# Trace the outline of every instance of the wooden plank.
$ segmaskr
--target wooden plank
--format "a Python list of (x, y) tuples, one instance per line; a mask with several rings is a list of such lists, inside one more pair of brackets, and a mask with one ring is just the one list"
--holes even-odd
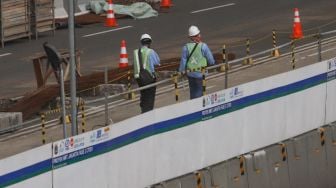
[(30, 24), (29, 26), (30, 20), (29, 5), (28, 0), (0, 0), (1, 15), (2, 21), (1, 23), (0, 21), (0, 28), (3, 33), (2, 32), (1, 40), (2, 42), (7, 41), (14, 40), (20, 38), (26, 37), (30, 37), (31, 33), (30, 32)]
[(41, 59), (37, 58), (38, 59), (33, 59), (34, 72), (35, 74), (38, 88), (42, 87), (42, 85), (43, 87), (45, 83), (43, 79), (43, 74), (42, 70)]
[(54, 5), (53, 0), (31, 0), (32, 13), (31, 17), (32, 23), (32, 30), (36, 37), (37, 39), (38, 33), (39, 33), (47, 31), (54, 31), (55, 29), (54, 9)]

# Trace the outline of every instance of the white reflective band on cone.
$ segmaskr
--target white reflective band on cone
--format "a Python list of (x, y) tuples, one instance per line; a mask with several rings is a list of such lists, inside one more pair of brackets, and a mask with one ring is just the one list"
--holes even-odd
[(121, 53), (122, 54), (126, 54), (127, 52), (126, 53), (126, 49), (127, 48), (123, 47), (122, 46), (120, 54)]
[(294, 22), (299, 23), (300, 22), (300, 18), (294, 18)]
[(120, 63), (128, 63), (128, 59), (126, 58), (120, 58)]
[(107, 18), (114, 18), (114, 15), (113, 14), (109, 14), (108, 13)]

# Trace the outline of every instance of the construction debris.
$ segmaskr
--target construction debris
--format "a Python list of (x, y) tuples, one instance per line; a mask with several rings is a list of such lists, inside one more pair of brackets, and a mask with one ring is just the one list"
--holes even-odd
[(1, 112), (0, 115), (0, 133), (2, 133), (10, 131), (15, 130), (21, 126), (22, 126), (22, 114), (21, 112), (17, 112), (9, 113)]
[(0, 24), (0, 34), (1, 46), (4, 47), (4, 43), (7, 41), (25, 37), (29, 37), (29, 39), (31, 34), (30, 25), (30, 16), (29, 1), (27, 0), (18, 1), (16, 0), (1, 0), (0, 3), (0, 15), (1, 19)]
[[(138, 2), (130, 5), (126, 5), (114, 4), (113, 9), (114, 13), (116, 14), (127, 15), (132, 17), (136, 19), (140, 19), (158, 16), (158, 12), (151, 7), (152, 6), (147, 3), (143, 2)], [(104, 1), (89, 1), (91, 2), (87, 5), (87, 9), (92, 11), (93, 13), (98, 14), (103, 14), (107, 12), (108, 8), (108, 3)]]

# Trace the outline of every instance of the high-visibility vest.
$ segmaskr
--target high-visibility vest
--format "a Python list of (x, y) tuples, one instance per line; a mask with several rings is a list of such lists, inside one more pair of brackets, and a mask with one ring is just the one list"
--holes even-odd
[[(207, 65), (207, 61), (205, 57), (203, 55), (201, 50), (202, 46), (202, 43), (199, 43), (195, 50), (189, 59), (187, 63), (186, 61), (187, 69), (188, 71), (195, 72), (201, 72), (202, 68), (206, 67)], [(188, 43), (186, 44), (189, 54), (191, 53), (196, 44), (197, 43)]]
[[(151, 74), (152, 72), (150, 68), (149, 57), (149, 56), (152, 49), (146, 47), (142, 47), (141, 49), (142, 57), (143, 68), (148, 70)], [(134, 78), (139, 78), (140, 69), (140, 65), (138, 53), (138, 49), (137, 49), (135, 50), (134, 51), (134, 66), (133, 64), (134, 70)]]

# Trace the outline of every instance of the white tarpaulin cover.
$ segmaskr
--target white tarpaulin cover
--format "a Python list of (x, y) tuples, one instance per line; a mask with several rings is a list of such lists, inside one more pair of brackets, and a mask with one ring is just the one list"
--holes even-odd
[[(122, 5), (114, 4), (113, 6), (113, 10), (115, 14), (129, 15), (130, 16), (136, 19), (140, 19), (158, 16), (158, 12), (153, 9), (148, 3), (142, 2), (136, 2), (138, 3), (134, 3), (131, 5)], [(107, 11), (108, 9), (108, 3), (104, 1), (90, 1), (88, 5), (87, 4), (87, 9), (90, 10), (96, 14), (101, 14)]]

